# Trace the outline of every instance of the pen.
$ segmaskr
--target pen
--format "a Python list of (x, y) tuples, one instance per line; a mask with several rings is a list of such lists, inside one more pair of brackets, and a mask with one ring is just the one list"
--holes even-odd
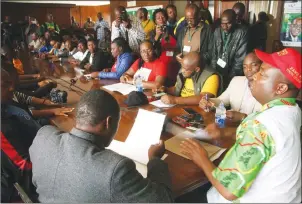
[[(209, 112), (210, 111), (208, 106), (206, 104), (205, 111), (205, 112)], [(208, 93), (207, 95), (206, 93), (205, 98), (207, 102), (207, 104), (209, 99), (208, 98)]]

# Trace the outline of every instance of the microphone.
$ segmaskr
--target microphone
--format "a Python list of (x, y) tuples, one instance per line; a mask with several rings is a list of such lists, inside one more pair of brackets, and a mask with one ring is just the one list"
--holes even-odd
[(75, 85), (78, 79), (77, 77), (70, 79), (70, 84), (71, 82), (70, 86)]

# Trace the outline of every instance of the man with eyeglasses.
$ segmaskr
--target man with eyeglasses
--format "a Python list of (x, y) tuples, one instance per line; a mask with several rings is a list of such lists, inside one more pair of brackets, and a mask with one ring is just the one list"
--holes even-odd
[(282, 38), (281, 36), (282, 41), (299, 42), (301, 42), (301, 34), (302, 22), (302, 18), (300, 17), (298, 17), (293, 20), (289, 27), (289, 32), (283, 33), (282, 34)]
[(236, 24), (236, 15), (233, 9), (227, 9), (222, 13), (221, 23), (220, 27), (215, 29), (213, 42), (214, 42), (212, 53), (212, 57), (211, 66), (215, 69), (223, 76), (224, 88), (226, 88), (231, 80), (234, 76), (243, 76), (243, 71), (242, 69), (244, 57), (246, 56), (248, 39), (247, 36), (247, 30)]
[(187, 22), (187, 26), (183, 29), (178, 32), (177, 37), (177, 48), (179, 53), (176, 58), (180, 62), (182, 57), (191, 52), (199, 52), (204, 56), (202, 57), (206, 60), (206, 64), (210, 62), (211, 51), (213, 39), (213, 35), (210, 26), (202, 21), (201, 20), (200, 8), (196, 4), (191, 4), (186, 7), (185, 12), (185, 18)]

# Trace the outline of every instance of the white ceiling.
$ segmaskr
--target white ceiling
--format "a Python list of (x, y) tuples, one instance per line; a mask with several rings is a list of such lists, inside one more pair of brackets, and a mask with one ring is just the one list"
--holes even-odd
[(78, 1), (43, 1), (31, 1), (13, 0), (3, 0), (2, 2), (20, 3), (44, 3), (61, 4), (74, 4), (78, 6), (92, 6), (105, 5), (109, 5), (110, 3), (110, 1)]

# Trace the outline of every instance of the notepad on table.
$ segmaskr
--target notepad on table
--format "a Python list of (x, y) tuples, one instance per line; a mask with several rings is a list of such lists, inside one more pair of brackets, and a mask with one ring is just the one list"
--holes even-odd
[(102, 87), (110, 91), (115, 91), (120, 93), (124, 95), (128, 95), (130, 92), (135, 91), (136, 91), (136, 87), (134, 85), (123, 83), (115, 83), (117, 84), (107, 85)]

